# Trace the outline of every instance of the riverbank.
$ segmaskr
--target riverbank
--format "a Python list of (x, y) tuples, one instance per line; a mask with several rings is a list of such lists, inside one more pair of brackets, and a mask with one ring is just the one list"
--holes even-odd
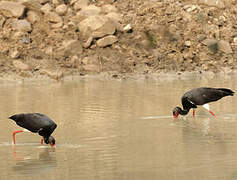
[(231, 74), (237, 69), (237, 51), (236, 16), (237, 10), (235, 1), (228, 1), (222, 0), (216, 1), (210, 0), (206, 1), (202, 0), (182, 1), (171, 0), (167, 1), (151, 0), (119, 0), (102, 0), (98, 1), (80, 0), (65, 1), (61, 0), (27, 0), (23, 1), (0, 1), (0, 49), (0, 76), (4, 79), (44, 79), (62, 80), (74, 76), (104, 76), (117, 79), (123, 79), (139, 76), (147, 77), (160, 76), (167, 73), (178, 77), (187, 72), (202, 73), (207, 72)]

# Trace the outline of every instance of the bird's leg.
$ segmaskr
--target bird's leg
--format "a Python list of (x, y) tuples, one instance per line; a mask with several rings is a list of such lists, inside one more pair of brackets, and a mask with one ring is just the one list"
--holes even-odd
[(195, 118), (195, 109), (193, 109), (193, 118)]
[(216, 117), (214, 113), (210, 110), (209, 109), (209, 113), (215, 117)]
[(204, 104), (203, 107), (207, 110), (208, 110), (209, 113), (215, 117), (216, 117), (214, 113), (210, 110), (209, 104)]
[(43, 145), (43, 138), (41, 138), (41, 145)]
[(22, 130), (17, 130), (19, 131), (14, 131), (13, 134), (13, 143), (15, 146), (15, 135), (16, 133), (25, 132)]

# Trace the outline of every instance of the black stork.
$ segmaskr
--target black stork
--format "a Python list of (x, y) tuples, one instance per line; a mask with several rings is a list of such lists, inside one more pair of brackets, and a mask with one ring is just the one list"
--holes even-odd
[(224, 88), (215, 88), (205, 87), (201, 87), (199, 88), (191, 89), (184, 94), (181, 99), (182, 103), (183, 109), (179, 107), (175, 107), (173, 110), (173, 114), (174, 118), (177, 118), (179, 114), (182, 115), (187, 115), (190, 109), (193, 108), (193, 117), (195, 117), (195, 107), (196, 109), (198, 105), (204, 105), (202, 106), (210, 112), (214, 117), (215, 115), (210, 109), (208, 103), (216, 101), (226, 96), (233, 96), (234, 94), (234, 92), (232, 90)]
[(13, 134), (13, 142), (15, 145), (15, 134), (17, 133), (30, 131), (34, 133), (38, 133), (39, 135), (43, 137), (43, 139), (41, 139), (41, 144), (43, 144), (43, 140), (46, 144), (50, 144), (52, 147), (55, 143), (55, 140), (53, 136), (51, 136), (51, 135), (56, 128), (57, 126), (55, 122), (45, 115), (38, 113), (29, 113), (25, 114), (21, 113), (23, 114), (18, 114), (8, 117), (11, 119), (15, 121), (17, 125), (18, 125), (23, 128), (24, 128), (24, 130), (14, 131)]

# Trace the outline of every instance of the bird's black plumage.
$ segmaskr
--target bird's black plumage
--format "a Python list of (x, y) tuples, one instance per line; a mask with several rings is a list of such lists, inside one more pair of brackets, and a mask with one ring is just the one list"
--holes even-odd
[(45, 115), (38, 113), (29, 113), (27, 114), (18, 114), (8, 117), (11, 119), (15, 121), (17, 125), (30, 131), (34, 133), (38, 133), (39, 135), (44, 137), (44, 141), (48, 144), (48, 140), (50, 136), (53, 132), (56, 129), (57, 125), (55, 122)]
[(226, 96), (233, 96), (234, 94), (234, 92), (232, 90), (224, 88), (216, 88), (204, 87), (200, 87), (202, 88), (198, 88), (192, 89), (188, 91), (183, 95), (181, 99), (183, 107), (183, 111), (180, 107), (176, 107), (173, 111), (173, 114), (178, 111), (179, 114), (184, 115), (188, 113), (191, 108), (197, 108), (198, 105), (202, 105), (207, 104), (207, 103), (216, 101)]

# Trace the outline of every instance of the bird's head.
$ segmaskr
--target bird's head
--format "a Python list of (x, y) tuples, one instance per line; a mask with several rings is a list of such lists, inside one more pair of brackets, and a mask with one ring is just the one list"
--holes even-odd
[(180, 113), (178, 113), (182, 110), (181, 109), (180, 107), (175, 107), (173, 110), (173, 117), (176, 119)]
[(49, 145), (54, 146), (56, 141), (55, 142), (55, 138), (52, 136), (48, 137), (44, 137), (44, 142), (47, 144), (51, 144)]

